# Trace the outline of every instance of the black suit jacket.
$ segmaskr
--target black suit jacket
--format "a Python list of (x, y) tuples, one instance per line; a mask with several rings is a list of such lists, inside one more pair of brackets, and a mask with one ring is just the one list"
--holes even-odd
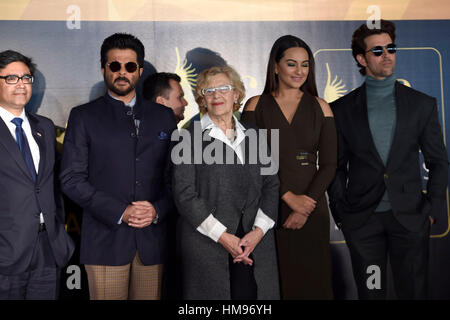
[(43, 214), (52, 251), (58, 267), (63, 267), (69, 261), (74, 249), (73, 241), (65, 231), (65, 218), (60, 195), (55, 187), (54, 173), (56, 144), (54, 125), (52, 121), (44, 117), (27, 113), (33, 136), (39, 146), (40, 156), (40, 161), (36, 184), (32, 179), (18, 146), (5, 123), (0, 118), (0, 254), (0, 274), (9, 275), (25, 272), (30, 263), (38, 235), (40, 211)]
[[(130, 263), (138, 250), (142, 262), (147, 266), (162, 263), (166, 256), (165, 227), (165, 216), (174, 209), (170, 189), (170, 158), (171, 134), (176, 128), (176, 121), (172, 110), (161, 105), (143, 100), (138, 96), (134, 111), (135, 117), (140, 119), (139, 133), (137, 137), (133, 119), (133, 111), (107, 94), (87, 104), (73, 108), (70, 114), (63, 149), (60, 179), (63, 190), (67, 196), (83, 208), (81, 236), (81, 253), (80, 262), (84, 264), (103, 265), (124, 265)], [(125, 223), (117, 224), (125, 209), (132, 201), (147, 200), (154, 205), (159, 216), (159, 222), (140, 229), (130, 227)]]
[[(445, 198), (445, 194), (448, 178), (448, 159), (438, 118), (436, 99), (396, 82), (395, 89), (397, 120), (392, 143), (386, 166), (383, 163), (376, 149), (370, 130), (368, 119), (365, 84), (331, 104), (334, 113), (338, 134), (338, 166), (335, 178), (328, 191), (331, 211), (336, 223), (341, 222), (344, 228), (352, 229), (361, 226), (378, 205), (386, 189), (394, 215), (403, 226), (412, 231), (419, 229), (431, 212), (433, 205)], [(426, 195), (422, 193), (422, 183), (419, 156), (419, 148), (423, 154), (426, 166), (429, 171)]]

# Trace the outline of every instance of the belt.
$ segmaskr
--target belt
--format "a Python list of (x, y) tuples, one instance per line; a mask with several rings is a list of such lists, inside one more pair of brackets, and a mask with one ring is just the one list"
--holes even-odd
[(39, 230), (38, 228), (39, 232), (42, 232), (46, 230), (46, 228), (45, 223), (40, 223), (39, 226)]

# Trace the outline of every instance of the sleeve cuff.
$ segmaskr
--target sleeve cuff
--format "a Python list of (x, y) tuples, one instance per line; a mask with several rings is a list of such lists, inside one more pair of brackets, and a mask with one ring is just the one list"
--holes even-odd
[(259, 208), (254, 222), (253, 229), (253, 230), (257, 227), (261, 228), (264, 234), (265, 235), (267, 231), (271, 229), (275, 225), (275, 221), (273, 220), (268, 216), (260, 209)]
[(215, 241), (216, 243), (224, 231), (225, 232), (227, 228), (211, 214), (202, 222), (202, 223), (197, 229), (197, 231), (210, 238), (214, 241)]

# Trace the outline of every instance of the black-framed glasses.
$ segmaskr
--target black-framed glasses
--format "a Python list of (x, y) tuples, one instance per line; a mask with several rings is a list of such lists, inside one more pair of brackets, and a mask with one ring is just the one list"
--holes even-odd
[(395, 54), (397, 50), (397, 48), (396, 44), (392, 43), (391, 43), (384, 46), (376, 46), (366, 51), (367, 52), (371, 51), (377, 57), (382, 55), (384, 51), (384, 48), (386, 48), (386, 51), (390, 54)]
[(112, 72), (117, 72), (121, 70), (122, 65), (126, 66), (125, 67), (125, 70), (129, 73), (133, 73), (137, 70), (138, 66), (138, 64), (134, 62), (128, 62), (124, 64), (121, 63), (117, 61), (114, 61), (107, 64), (107, 65)]
[(12, 75), (0, 76), (1, 79), (4, 79), (7, 84), (17, 84), (19, 80), (22, 80), (23, 84), (31, 84), (34, 82), (34, 78), (33, 76), (29, 74), (26, 74), (22, 76), (14, 75)]
[(219, 87), (213, 88), (205, 88), (201, 90), (201, 92), (203, 95), (204, 96), (211, 96), (217, 91), (222, 94), (225, 94), (229, 92), (235, 88), (231, 85), (224, 85)]

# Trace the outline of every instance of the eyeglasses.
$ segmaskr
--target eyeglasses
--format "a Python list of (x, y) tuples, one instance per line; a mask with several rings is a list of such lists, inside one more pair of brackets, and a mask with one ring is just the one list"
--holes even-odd
[(392, 43), (385, 46), (376, 46), (365, 52), (367, 52), (371, 51), (377, 57), (382, 55), (384, 51), (384, 48), (386, 48), (387, 52), (390, 54), (395, 54), (397, 50), (397, 48), (396, 44)]
[(32, 75), (26, 74), (22, 76), (21, 77), (17, 75), (12, 75), (0, 76), (1, 79), (4, 79), (7, 84), (17, 84), (19, 80), (22, 80), (22, 83), (25, 84), (31, 84), (34, 82), (34, 78)]
[[(107, 64), (107, 65), (112, 72), (116, 72), (120, 71), (123, 64), (117, 61), (113, 61), (113, 62)], [(128, 62), (124, 64), (125, 68), (128, 73), (133, 73), (137, 70), (138, 66), (138, 64), (134, 62)]]
[(225, 94), (229, 92), (235, 88), (231, 85), (224, 85), (219, 87), (213, 88), (205, 88), (201, 90), (201, 92), (203, 95), (204, 96), (211, 96), (217, 91), (222, 94)]

